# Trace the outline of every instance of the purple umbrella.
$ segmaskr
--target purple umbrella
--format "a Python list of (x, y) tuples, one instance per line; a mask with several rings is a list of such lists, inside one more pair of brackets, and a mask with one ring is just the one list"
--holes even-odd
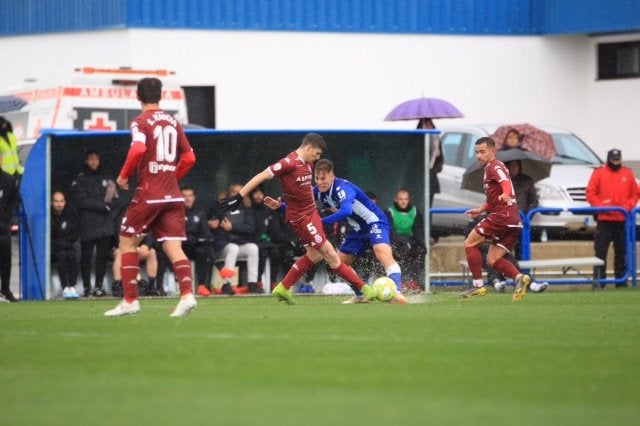
[(407, 101), (402, 103), (397, 106), (385, 117), (384, 121), (410, 120), (426, 118), (459, 118), (464, 116), (455, 106), (445, 100), (434, 98), (423, 98), (425, 97)]

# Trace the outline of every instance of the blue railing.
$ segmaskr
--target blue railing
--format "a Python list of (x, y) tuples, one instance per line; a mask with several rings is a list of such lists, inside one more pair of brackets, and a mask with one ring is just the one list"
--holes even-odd
[[(614, 206), (610, 207), (592, 207), (570, 208), (536, 208), (531, 210), (525, 215), (520, 211), (520, 215), (522, 219), (523, 227), (521, 239), (521, 254), (522, 260), (531, 260), (531, 224), (534, 216), (539, 213), (548, 214), (566, 212), (570, 212), (577, 215), (591, 215), (601, 212), (611, 212), (616, 211), (625, 215), (626, 254), (626, 269), (623, 277), (615, 279), (601, 279), (600, 283), (604, 284), (611, 283), (624, 283), (631, 277), (633, 287), (637, 287), (637, 249), (636, 244), (637, 234), (635, 217), (640, 214), (640, 208), (636, 208), (632, 212), (628, 212), (620, 207)], [(592, 283), (592, 279), (583, 279), (579, 278), (563, 279), (548, 279), (544, 281), (554, 284), (575, 284)], [(463, 214), (467, 209), (455, 208), (433, 208), (429, 210), (431, 214)], [(429, 284), (438, 286), (447, 285), (459, 285), (464, 284), (463, 280), (432, 280)]]

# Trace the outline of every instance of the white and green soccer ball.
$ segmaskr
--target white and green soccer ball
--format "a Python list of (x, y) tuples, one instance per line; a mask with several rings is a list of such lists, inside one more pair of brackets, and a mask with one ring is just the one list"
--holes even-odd
[(387, 275), (382, 277), (378, 278), (373, 282), (372, 286), (376, 291), (377, 294), (376, 297), (379, 301), (384, 302), (389, 301), (394, 298), (396, 291), (396, 285)]

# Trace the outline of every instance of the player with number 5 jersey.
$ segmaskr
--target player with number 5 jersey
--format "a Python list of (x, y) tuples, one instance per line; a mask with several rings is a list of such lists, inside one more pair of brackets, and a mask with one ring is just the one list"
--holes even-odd
[[(332, 270), (355, 288), (361, 291), (367, 300), (373, 300), (376, 296), (376, 291), (364, 283), (351, 267), (342, 262), (333, 245), (326, 239), (321, 220), (316, 207), (312, 191), (312, 167), (326, 148), (326, 143), (320, 134), (310, 133), (304, 137), (300, 147), (253, 177), (249, 182), (245, 184), (238, 194), (221, 201), (219, 207), (223, 211), (236, 210), (243, 198), (264, 181), (278, 177), (282, 184), (284, 201), (286, 205), (286, 217), (293, 230), (305, 244), (306, 254), (296, 261), (284, 278), (273, 290), (274, 297), (293, 305), (293, 298), (290, 289), (313, 265), (324, 259)], [(266, 196), (264, 203), (272, 209), (280, 207), (282, 202)]]
[(130, 177), (137, 171), (137, 182), (134, 196), (127, 209), (120, 228), (121, 275), (125, 298), (113, 309), (105, 312), (105, 316), (111, 317), (137, 313), (140, 309), (136, 276), (139, 271), (137, 248), (144, 236), (150, 232), (159, 241), (172, 264), (179, 286), (181, 298), (171, 316), (180, 317), (189, 314), (197, 305), (193, 295), (191, 265), (181, 247), (182, 241), (186, 240), (184, 200), (177, 182), (195, 165), (195, 155), (179, 122), (158, 106), (162, 95), (162, 82), (156, 78), (143, 78), (137, 84), (137, 94), (143, 112), (133, 120), (130, 126), (132, 141), (126, 160), (116, 181), (121, 189), (128, 190)]

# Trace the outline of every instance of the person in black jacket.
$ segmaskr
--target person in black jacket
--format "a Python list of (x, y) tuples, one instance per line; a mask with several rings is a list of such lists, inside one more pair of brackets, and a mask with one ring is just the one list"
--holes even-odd
[(104, 295), (103, 284), (107, 263), (110, 257), (111, 240), (114, 233), (114, 223), (112, 213), (112, 204), (117, 195), (115, 184), (111, 178), (102, 171), (100, 153), (94, 149), (88, 149), (85, 153), (84, 164), (85, 170), (78, 174), (71, 187), (75, 204), (78, 209), (81, 228), (80, 238), (81, 242), (81, 258), (80, 265), (85, 297), (91, 295), (91, 279), (92, 259), (94, 246), (96, 250), (95, 269), (95, 287), (92, 295), (99, 297)]
[(212, 238), (207, 221), (207, 218), (205, 210), (196, 205), (196, 194), (194, 188), (185, 186), (180, 190), (185, 201), (186, 223), (186, 228), (187, 240), (182, 242), (182, 248), (189, 260), (194, 261), (198, 286), (197, 287), (197, 294), (201, 296), (209, 296), (211, 293), (211, 275), (214, 259), (214, 253), (212, 243)]
[(0, 301), (16, 302), (17, 300), (12, 293), (10, 289), (10, 281), (12, 262), (11, 222), (19, 202), (19, 196), (15, 179), (9, 174), (5, 172), (1, 169), (2, 163), (2, 155), (0, 155), (0, 294), (1, 292)]
[(72, 207), (67, 205), (65, 194), (61, 191), (53, 191), (51, 202), (52, 209), (50, 229), (51, 229), (51, 262), (56, 264), (57, 269), (63, 291), (62, 295), (64, 299), (78, 299), (78, 294), (76, 288), (79, 267), (78, 266), (77, 254), (75, 244), (78, 240), (80, 235), (80, 225), (77, 213)]

